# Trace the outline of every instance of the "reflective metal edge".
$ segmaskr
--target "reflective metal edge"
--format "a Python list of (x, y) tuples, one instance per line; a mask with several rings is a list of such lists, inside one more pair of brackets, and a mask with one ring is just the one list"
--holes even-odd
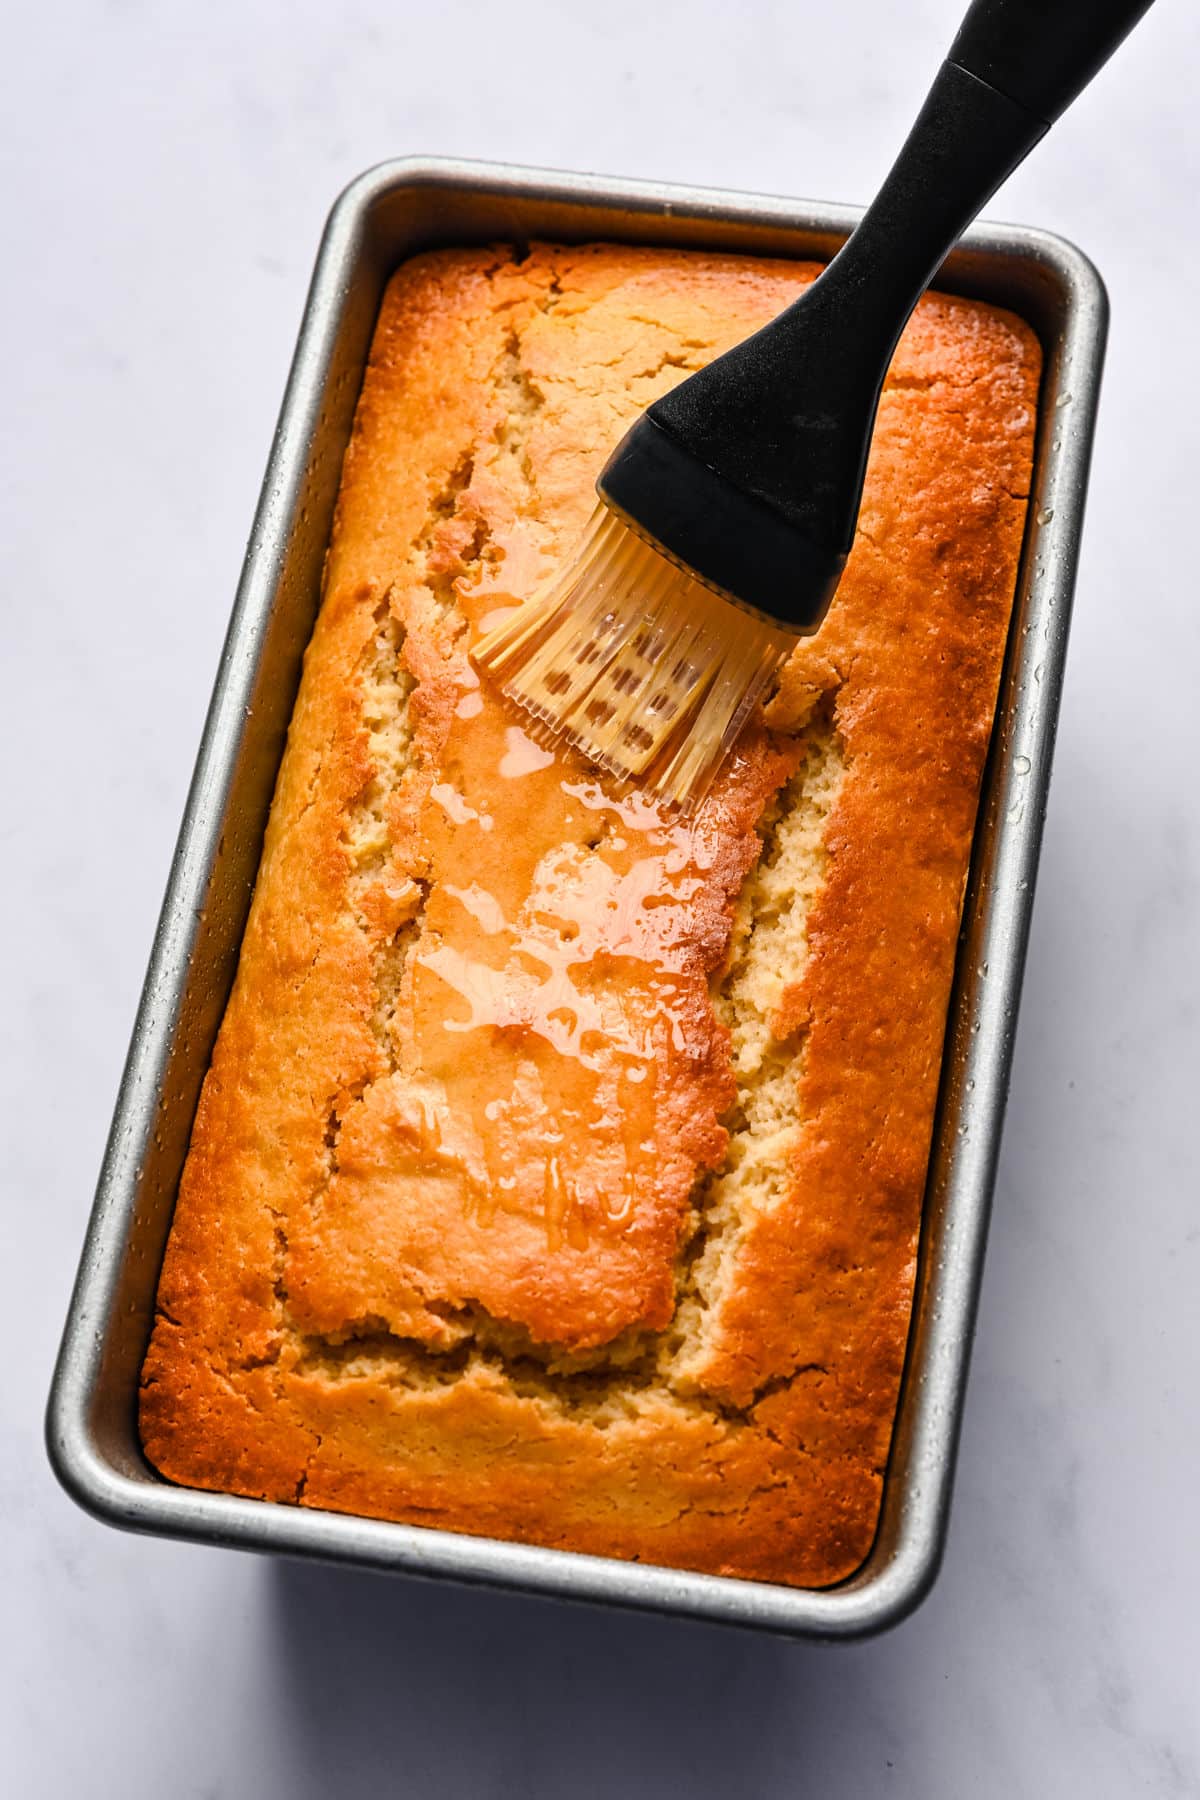
[(136, 1391), (159, 1268), (195, 1104), (236, 961), (274, 778), (311, 623), (341, 463), (383, 281), (404, 257), (430, 244), (551, 237), (697, 245), (798, 256), (831, 254), (860, 214), (851, 207), (441, 159), (400, 159), (364, 173), (335, 203), (323, 237), (183, 821), (50, 1394), (46, 1441), (56, 1475), (80, 1505), (120, 1527), (206, 1542), (656, 1611), (814, 1638), (856, 1638), (897, 1623), (932, 1584), (942, 1552), (1047, 795), (1107, 321), (1105, 289), (1090, 262), (1068, 242), (1032, 228), (978, 226), (947, 262), (937, 285), (1011, 305), (1038, 329), (1046, 356), (1035, 478), (1014, 621), (976, 842), (945, 1055), (908, 1360), (875, 1546), (860, 1572), (837, 1588), (815, 1591), (720, 1578), (189, 1490), (164, 1483), (143, 1459), (136, 1435)]

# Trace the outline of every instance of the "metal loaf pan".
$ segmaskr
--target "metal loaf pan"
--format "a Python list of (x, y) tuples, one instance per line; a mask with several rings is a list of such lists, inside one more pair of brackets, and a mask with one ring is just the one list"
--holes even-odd
[(47, 1444), (58, 1477), (81, 1504), (114, 1525), (193, 1540), (641, 1608), (815, 1637), (858, 1637), (898, 1621), (930, 1588), (943, 1543), (1044, 818), (1107, 317), (1105, 290), (1090, 263), (1068, 243), (1030, 228), (977, 227), (946, 263), (938, 285), (1015, 308), (1039, 333), (1046, 356), (1035, 477), (1005, 678), (977, 836), (946, 1049), (909, 1354), (876, 1543), (863, 1569), (836, 1589), (809, 1591), (687, 1573), (184, 1489), (162, 1481), (141, 1456), (135, 1422), (138, 1375), (150, 1329), (157, 1278), (197, 1098), (234, 970), (278, 763), (314, 614), (340, 469), (382, 289), (397, 264), (424, 247), (496, 240), (624, 241), (826, 259), (859, 216), (847, 207), (441, 160), (401, 160), (367, 172), (334, 205), (320, 251), (167, 889), (50, 1397)]

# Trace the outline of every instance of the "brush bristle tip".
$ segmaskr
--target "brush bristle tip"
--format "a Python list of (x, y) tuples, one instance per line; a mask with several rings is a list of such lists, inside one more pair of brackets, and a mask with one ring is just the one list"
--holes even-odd
[(698, 803), (772, 676), (795, 643), (794, 635), (736, 607), (661, 555), (602, 506), (595, 513), (573, 559), (543, 591), (481, 641), (472, 658), (545, 735), (566, 740), (620, 783), (636, 783), (660, 804), (688, 812)]

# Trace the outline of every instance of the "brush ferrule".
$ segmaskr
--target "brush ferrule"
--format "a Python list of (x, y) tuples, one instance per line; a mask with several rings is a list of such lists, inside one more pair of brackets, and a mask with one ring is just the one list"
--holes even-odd
[(635, 531), (676, 564), (722, 596), (799, 635), (819, 626), (840, 578), (846, 556), (817, 546), (781, 513), (707, 466), (652, 417), (644, 414), (626, 434), (608, 460), (596, 484), (599, 495)]

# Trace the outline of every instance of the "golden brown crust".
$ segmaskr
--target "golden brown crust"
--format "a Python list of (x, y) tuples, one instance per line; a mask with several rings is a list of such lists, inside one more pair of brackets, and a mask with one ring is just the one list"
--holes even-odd
[(140, 1411), (146, 1454), (170, 1478), (195, 1486), (814, 1587), (850, 1574), (874, 1536), (907, 1331), (919, 1220), (961, 899), (1023, 528), (1039, 371), (1037, 342), (1021, 322), (982, 304), (929, 295), (902, 340), (880, 407), (856, 547), (828, 621), (791, 661), (772, 705), (689, 828), (608, 796), (568, 754), (548, 761), (476, 683), (465, 652), (481, 621), (523, 596), (560, 560), (587, 516), (596, 466), (633, 413), (776, 312), (814, 272), (802, 266), (702, 254), (597, 246), (433, 253), (402, 267), (387, 291), (345, 468), (322, 605), (289, 735), (237, 978), (201, 1099), (164, 1268)]

